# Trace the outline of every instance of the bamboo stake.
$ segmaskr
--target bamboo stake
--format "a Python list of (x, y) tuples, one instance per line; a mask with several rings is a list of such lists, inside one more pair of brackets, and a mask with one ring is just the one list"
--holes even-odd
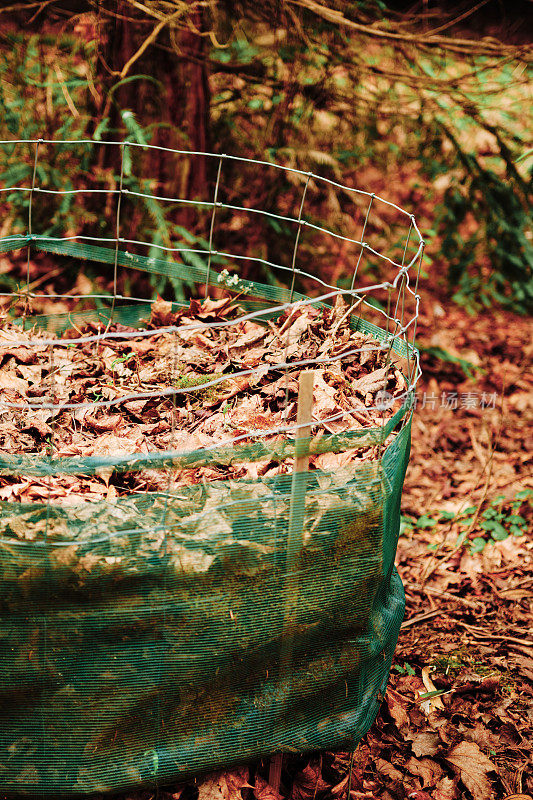
[[(303, 543), (303, 525), (305, 513), (305, 499), (309, 458), (309, 444), (311, 431), (313, 396), (314, 370), (300, 372), (299, 380), (297, 418), (297, 428), (295, 436), (295, 459), (292, 480), (287, 551), (286, 576), (286, 593), (283, 634), (280, 663), (280, 684), (284, 684), (288, 678), (292, 662), (293, 642), (291, 627), (298, 600), (298, 576), (296, 571), (299, 557)], [(269, 773), (269, 784), (278, 793), (280, 788), (283, 753), (278, 753), (271, 757)]]

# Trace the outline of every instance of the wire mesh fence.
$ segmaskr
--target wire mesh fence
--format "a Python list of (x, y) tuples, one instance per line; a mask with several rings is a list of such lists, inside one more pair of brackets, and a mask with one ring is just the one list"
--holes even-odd
[[(0, 337), (0, 556), (3, 572), (3, 675), (0, 785), (5, 789), (57, 794), (111, 790), (135, 784), (153, 785), (209, 768), (285, 750), (304, 750), (356, 743), (373, 721), (387, 677), (403, 611), (403, 590), (393, 566), (403, 479), (408, 459), (412, 400), (420, 371), (416, 347), (417, 285), (424, 245), (413, 216), (376, 195), (303, 170), (229, 155), (177, 151), (133, 142), (41, 141), (0, 142), (10, 153), (12, 185), (0, 187), (9, 225), (0, 241), (0, 251), (8, 255)], [(205, 196), (186, 197), (184, 178), (201, 158), (208, 162)], [(334, 286), (323, 267), (340, 258), (351, 270)], [(171, 286), (179, 301), (153, 300), (153, 291)], [(262, 207), (253, 203), (253, 186), (272, 187)], [(35, 277), (35, 259), (46, 258), (46, 272)], [(160, 181), (161, 157), (168, 161), (165, 182)]]

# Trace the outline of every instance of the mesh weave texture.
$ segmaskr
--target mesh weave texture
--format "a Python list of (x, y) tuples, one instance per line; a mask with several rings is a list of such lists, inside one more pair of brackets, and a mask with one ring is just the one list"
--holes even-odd
[[(410, 425), (406, 426), (385, 452), (381, 465), (361, 465), (343, 476), (315, 472), (304, 477), (303, 545), (292, 574), (286, 571), (291, 476), (255, 481), (222, 481), (206, 486), (190, 486), (174, 499), (156, 495), (67, 509), (34, 505), (5, 508), (0, 554), (2, 573), (2, 678), (0, 744), (0, 782), (3, 789), (52, 794), (99, 791), (167, 780), (281, 750), (301, 751), (355, 744), (373, 723), (386, 682), (404, 608), (403, 588), (392, 566), (398, 530), (400, 493), (408, 457)], [(287, 639), (292, 649), (290, 669), (284, 676), (282, 665)]]
[[(337, 472), (320, 471), (252, 480), (223, 480), (183, 488), (171, 494), (150, 493), (72, 507), (0, 502), (1, 635), (0, 754), (0, 789), (5, 792), (57, 796), (108, 791), (143, 785), (153, 787), (185, 776), (274, 753), (354, 746), (373, 723), (384, 692), (404, 610), (404, 591), (393, 565), (399, 527), (400, 498), (410, 447), (410, 413), (403, 411), (378, 432), (365, 431), (366, 440), (384, 441), (393, 426), (403, 425), (378, 461), (352, 463)], [(2, 455), (0, 467), (4, 474), (88, 474), (102, 467), (185, 469), (203, 456), (195, 453), (171, 460), (153, 455), (127, 459), (123, 466), (111, 459), (36, 459)], [(203, 455), (204, 460), (259, 460), (269, 445), (261, 443)], [(322, 438), (321, 452), (337, 452), (357, 440), (357, 433)], [(292, 507), (302, 539), (295, 550), (288, 537)], [(290, 440), (277, 447), (302, 448), (307, 442)], [(45, 319), (48, 329), (62, 330), (61, 320)], [(385, 337), (378, 327), (360, 322), (363, 329)], [(96, 257), (96, 248), (84, 248), (85, 257)], [(404, 343), (398, 340), (393, 348), (401, 354)], [(255, 286), (251, 296), (264, 299)]]

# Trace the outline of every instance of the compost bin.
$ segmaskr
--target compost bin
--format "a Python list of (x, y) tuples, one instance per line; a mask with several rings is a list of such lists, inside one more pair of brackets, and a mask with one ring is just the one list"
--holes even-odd
[[(5, 192), (10, 203), (27, 198), (28, 230), (3, 236), (0, 249), (24, 278), (16, 290), (5, 294), (0, 339), (0, 467), (1, 663), (0, 790), (58, 796), (158, 785), (199, 772), (276, 753), (354, 746), (372, 724), (384, 693), (404, 608), (403, 587), (394, 566), (402, 486), (409, 455), (412, 404), (419, 371), (414, 337), (418, 300), (411, 276), (419, 268), (423, 245), (413, 216), (376, 196), (294, 168), (285, 170), (288, 180), (278, 208), (256, 208), (245, 195), (248, 175), (283, 170), (275, 165), (208, 153), (212, 196), (193, 200), (160, 196), (134, 172), (149, 146), (115, 142), (122, 155), (120, 183), (70, 187), (68, 165), (90, 142), (3, 142), (34, 166), (27, 180)], [(92, 287), (83, 292), (42, 291), (31, 284), (30, 264), (43, 257), (65, 275), (91, 275)], [(182, 296), (180, 302), (128, 296), (132, 275), (167, 279)], [(353, 271), (341, 289), (314, 274), (342, 242)], [(130, 236), (136, 208), (158, 218), (161, 236), (145, 243)], [(96, 197), (109, 211), (100, 230), (87, 233), (81, 210)], [(317, 222), (316, 210), (334, 192), (341, 198), (342, 218)], [(80, 231), (59, 231), (64, 198), (79, 208)], [(400, 241), (384, 255), (382, 219), (399, 219)], [(308, 420), (297, 416), (303, 405), (301, 375), (312, 372)], [(265, 227), (265, 241), (252, 244), (242, 230), (258, 221)], [(48, 188), (46, 164), (65, 174), (65, 188)], [(168, 150), (169, 158), (188, 159), (191, 154)], [(285, 225), (281, 243), (270, 235)], [(188, 230), (178, 215), (186, 205)], [(135, 424), (142, 432), (131, 447)], [(54, 214), (53, 232), (45, 223)]]

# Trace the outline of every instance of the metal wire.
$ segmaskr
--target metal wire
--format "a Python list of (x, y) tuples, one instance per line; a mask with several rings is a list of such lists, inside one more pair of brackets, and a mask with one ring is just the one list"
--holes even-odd
[(207, 267), (205, 289), (205, 297), (208, 297), (210, 274), (212, 255), (212, 248), (214, 228), (215, 218), (217, 203), (218, 193), (220, 182), (222, 164), (223, 162), (222, 157), (220, 157), (218, 167), (214, 193), (213, 206), (213, 210), (211, 218), (209, 237), (209, 250)]
[[(31, 186), (0, 187), (0, 192), (29, 192), (28, 234), (7, 236), (0, 240), (9, 250), (28, 245), (26, 298), (111, 301), (111, 315), (106, 329), (97, 334), (75, 338), (41, 337), (0, 339), (0, 346), (50, 348), (61, 347), (165, 335), (178, 335), (193, 330), (226, 329), (271, 316), (293, 313), (295, 309), (332, 303), (340, 296), (358, 306), (358, 322), (369, 312), (382, 318), (386, 333), (381, 343), (352, 348), (339, 355), (292, 361), (287, 357), (287, 340), (284, 357), (279, 363), (260, 366), (264, 374), (307, 367), (323, 367), (365, 351), (379, 350), (387, 353), (386, 365), (388, 371), (393, 350), (406, 356), (408, 365), (407, 389), (394, 400), (403, 401), (413, 392), (420, 373), (418, 354), (414, 342), (419, 303), (418, 286), (424, 243), (413, 215), (373, 193), (350, 187), (314, 173), (265, 161), (230, 155), (180, 150), (135, 142), (79, 140), (0, 140), (0, 145), (27, 144), (35, 148)], [(213, 283), (237, 295), (254, 285), (241, 281), (240, 276), (214, 272), (213, 262), (238, 266), (243, 262), (262, 265), (290, 279), (287, 289), (288, 302), (272, 302), (258, 310), (240, 314), (234, 319), (211, 322), (199, 321), (144, 330), (109, 330), (116, 302), (151, 303), (150, 299), (132, 296), (118, 289), (118, 267), (131, 259), (130, 269), (141, 267), (157, 273), (160, 265), (166, 265), (162, 274), (168, 275), (171, 262), (138, 256), (120, 248), (128, 245), (159, 250), (170, 255), (205, 258), (205, 296)], [(95, 243), (109, 250), (113, 247), (113, 293), (48, 294), (31, 292), (29, 278), (29, 247), (70, 241)], [(218, 161), (213, 201), (161, 195), (144, 191), (136, 191), (124, 186), (124, 157), (126, 148), (136, 148), (138, 152), (160, 151), (190, 157), (203, 157)], [(180, 204), (212, 210), (207, 248), (164, 245), (126, 237), (127, 220), (121, 218), (123, 196), (159, 203)], [(69, 189), (42, 188), (38, 182), (37, 158), (42, 144), (53, 146), (107, 145), (121, 148), (119, 188), (88, 187)], [(53, 195), (117, 195), (115, 235), (106, 237), (75, 233), (62, 236), (45, 236), (35, 233), (32, 217), (32, 199), (35, 192)], [(221, 202), (219, 198), (222, 171), (227, 161), (265, 171), (264, 181), (270, 169), (299, 176), (304, 186), (297, 213), (292, 215), (284, 209), (268, 210), (237, 202)], [(253, 252), (238, 252), (227, 246), (222, 250), (215, 247), (218, 207), (235, 214), (260, 215), (273, 222), (297, 225), (290, 265), (285, 265)], [(359, 248), (349, 290), (335, 287), (309, 269), (295, 266), (303, 229), (324, 238), (323, 250), (330, 251), (335, 242), (344, 242)], [(332, 230), (320, 222), (304, 219), (304, 209), (310, 185), (319, 192), (321, 187), (343, 190), (344, 196), (369, 198), (359, 238)], [(132, 392), (114, 399), (77, 402), (15, 403), (0, 401), (0, 411), (49, 409), (53, 411), (106, 408), (133, 400), (174, 397), (205, 389), (226, 381), (253, 375), (258, 369), (243, 369), (230, 374), (222, 374), (198, 386), (164, 388), (148, 392)], [(400, 263), (367, 243), (365, 237), (376, 203), (383, 204), (406, 220), (406, 238)], [(356, 279), (365, 260), (373, 256), (395, 272), (392, 279), (356, 286)], [(294, 299), (296, 277), (304, 282), (306, 292), (311, 284), (319, 290), (316, 297)], [(324, 425), (359, 410), (369, 410), (364, 404), (355, 406), (313, 424)], [(295, 425), (286, 424), (264, 431), (253, 431), (254, 438), (296, 430)], [(388, 291), (388, 308), (376, 307), (373, 298), (382, 290)], [(408, 257), (412, 236), (417, 237), (414, 256)], [(18, 299), (21, 293), (1, 292), (0, 297)], [(416, 263), (417, 267), (414, 289), (410, 281), (410, 271)], [(284, 297), (275, 285), (270, 296)], [(227, 226), (222, 230), (226, 241), (230, 235)], [(237, 436), (227, 441), (240, 441), (247, 436)], [(411, 312), (405, 319), (407, 298)], [(390, 300), (395, 293), (392, 315)]]
[[(211, 322), (199, 320), (191, 321), (178, 326), (174, 325), (129, 331), (110, 331), (105, 333), (76, 338), (65, 339), (59, 338), (9, 339), (10, 346), (49, 346), (68, 347), (74, 344), (84, 344), (101, 341), (105, 339), (123, 339), (148, 337), (158, 334), (208, 329), (229, 328), (237, 324), (262, 318), (266, 309), (260, 309), (239, 316), (235, 318)], [(326, 304), (326, 301), (341, 297), (354, 295), (352, 290), (334, 289), (330, 292), (315, 297), (268, 307), (269, 313), (278, 315), (290, 309)], [(393, 287), (393, 284), (385, 283), (370, 285), (358, 291), (369, 293), (378, 289)], [(403, 334), (411, 324), (413, 319), (399, 331)], [(386, 312), (380, 308), (375, 310), (386, 317)]]
[(290, 301), (292, 302), (294, 294), (294, 290), (296, 273), (296, 257), (302, 226), (302, 216), (311, 173), (309, 173), (306, 180), (299, 209), (298, 220), (298, 225), (293, 252), (291, 268), (292, 274), (292, 278), (290, 292)]
[[(29, 190), (30, 194), (28, 210), (28, 235), (31, 240), (32, 234), (32, 220), (33, 198), (35, 187), (37, 169), (39, 145), (42, 140), (37, 140), (35, 143), (35, 150), (31, 188)], [(26, 286), (26, 290), (29, 291), (30, 277), (30, 262), (31, 244), (28, 244), (27, 257)]]
[(120, 172), (118, 198), (116, 216), (116, 241), (113, 278), (113, 310), (117, 293), (118, 256), (120, 239), (120, 218), (123, 190), (124, 166), (124, 158), (126, 143), (124, 143), (120, 149)]

